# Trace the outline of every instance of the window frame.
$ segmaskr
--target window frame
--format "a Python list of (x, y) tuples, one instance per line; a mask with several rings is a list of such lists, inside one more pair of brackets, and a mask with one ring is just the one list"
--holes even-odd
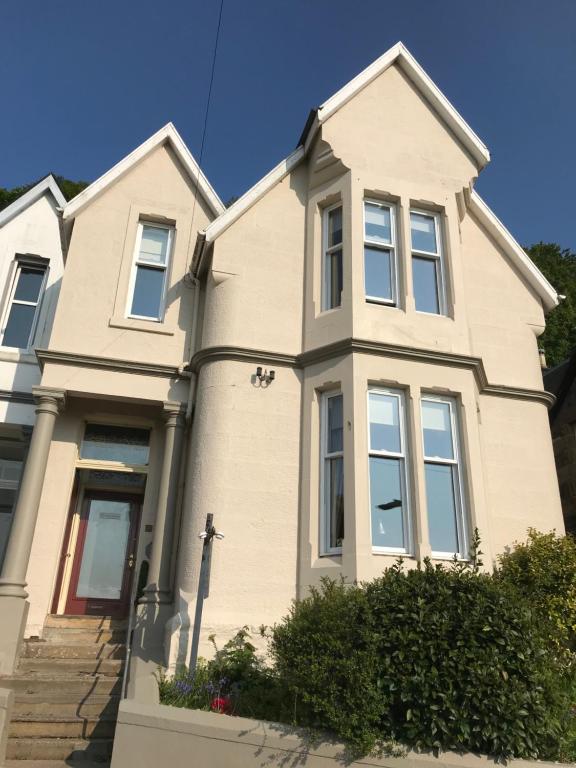
[[(412, 516), (412, 505), (410, 484), (408, 470), (410, 463), (410, 456), (406, 414), (406, 392), (402, 389), (397, 389), (385, 387), (369, 386), (367, 392), (366, 400), (367, 430), (368, 480), (368, 506), (370, 525), (370, 540), (372, 552), (378, 554), (401, 554), (409, 556), (414, 555), (414, 546)], [(397, 459), (402, 467), (401, 476), (402, 487), (404, 492), (405, 502), (403, 513), (403, 520), (405, 535), (405, 546), (401, 548), (375, 546), (373, 542), (371, 493), (370, 480), (370, 460), (372, 456), (384, 458)], [(398, 401), (401, 453), (372, 449), (370, 431), (370, 394), (383, 394), (395, 397)]]
[[(131, 266), (130, 278), (128, 288), (128, 297), (125, 314), (126, 318), (160, 323), (164, 322), (166, 306), (166, 299), (168, 280), (172, 259), (172, 251), (175, 232), (175, 225), (160, 223), (150, 220), (142, 219), (138, 221), (138, 226)], [(158, 315), (157, 317), (132, 313), (132, 307), (134, 300), (134, 293), (136, 285), (136, 278), (139, 266), (141, 267), (154, 269), (158, 271), (163, 271), (163, 283)], [(140, 253), (144, 226), (167, 230), (168, 238), (166, 250), (166, 261), (164, 266), (141, 260)]]
[[(413, 265), (414, 257), (424, 260), (432, 261), (435, 265), (436, 282), (437, 284), (436, 290), (439, 310), (437, 313), (424, 310), (415, 309), (416, 312), (431, 316), (447, 316), (446, 286), (445, 277), (444, 250), (442, 236), (442, 229), (440, 225), (440, 213), (433, 211), (420, 209), (411, 207), (409, 210), (409, 225), (412, 275), (414, 274)], [(411, 217), (412, 213), (434, 219), (434, 224), (437, 249), (435, 253), (416, 249), (412, 245), (412, 230)], [(416, 297), (413, 283), (413, 293), (415, 305), (416, 305)]]
[[(344, 211), (342, 201), (340, 200), (330, 205), (326, 206), (321, 209), (322, 221), (322, 251), (321, 274), (321, 311), (326, 312), (339, 309), (342, 305), (342, 296), (344, 288), (343, 267), (344, 269)], [(341, 253), (342, 289), (340, 295), (340, 303), (332, 306), (327, 305), (328, 296), (329, 296), (328, 283), (326, 278), (327, 256), (339, 250)], [(341, 208), (342, 224), (342, 238), (339, 244), (329, 246), (328, 230), (329, 212)]]
[[(344, 397), (341, 389), (331, 389), (320, 393), (321, 400), (320, 405), (320, 552), (320, 556), (327, 556), (342, 555), (343, 546), (336, 547), (330, 546), (330, 533), (331, 517), (327, 508), (327, 495), (326, 491), (327, 477), (326, 466), (328, 461), (335, 458), (342, 458), (343, 485), (345, 481), (344, 470)], [(328, 453), (328, 403), (330, 399), (338, 396), (342, 397), (342, 451)]]
[[(366, 277), (365, 256), (363, 252), (364, 286), (365, 301), (368, 303), (380, 304), (386, 306), (399, 307), (399, 299), (398, 262), (398, 253), (396, 204), (370, 197), (363, 197), (363, 247), (368, 246), (376, 250), (389, 251), (391, 263), (391, 281), (392, 295), (391, 299), (385, 299), (367, 294), (366, 286)], [(370, 240), (366, 235), (366, 203), (378, 206), (382, 208), (386, 208), (390, 211), (391, 229), (391, 244), (387, 245), (377, 241)]]
[[(27, 352), (33, 347), (35, 339), (47, 283), (49, 270), (49, 260), (41, 258), (33, 259), (27, 259), (17, 255), (13, 263), (13, 271), (10, 289), (5, 304), (0, 327), (1, 332), (0, 337), (0, 346), (5, 349), (16, 350), (23, 352)], [(13, 304), (28, 306), (35, 306), (35, 311), (26, 347), (17, 347), (5, 345), (4, 340), (6, 330)], [(39, 290), (37, 302), (29, 302), (14, 298), (17, 288), (20, 275), (23, 268), (28, 268), (43, 272), (43, 278)]]
[[(431, 557), (438, 559), (451, 559), (455, 556), (460, 560), (467, 560), (469, 547), (469, 527), (464, 493), (462, 456), (460, 447), (461, 437), (458, 418), (455, 412), (458, 401), (456, 397), (435, 395), (422, 392), (420, 399), (421, 423), (421, 434), (424, 470), (427, 464), (439, 464), (453, 467), (452, 476), (452, 483), (456, 516), (456, 532), (460, 551), (454, 552), (431, 550)], [(428, 457), (426, 454), (424, 436), (423, 405), (424, 401), (445, 403), (449, 405), (452, 445), (454, 458), (450, 459), (439, 457)], [(428, 501), (425, 475), (424, 471), (424, 486), (426, 501), (428, 535), (430, 535), (428, 512)]]

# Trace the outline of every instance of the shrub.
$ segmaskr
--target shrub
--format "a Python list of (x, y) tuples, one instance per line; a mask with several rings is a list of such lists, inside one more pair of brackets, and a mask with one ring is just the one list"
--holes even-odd
[(543, 621), (550, 622), (551, 638), (559, 645), (574, 650), (576, 646), (576, 540), (571, 535), (559, 536), (554, 532), (544, 534), (530, 528), (527, 543), (516, 544), (514, 548), (499, 558), (499, 577), (521, 593), (539, 613)]
[(383, 744), (397, 741), (413, 748), (481, 752), (503, 757), (557, 757), (569, 710), (563, 669), (551, 653), (526, 603), (499, 579), (459, 565), (448, 568), (428, 563), (405, 573), (400, 563), (369, 584), (357, 586), (326, 581), (306, 599), (294, 605), (288, 617), (272, 630), (271, 651), (280, 680), (296, 700), (297, 723), (331, 731), (359, 754), (365, 754)]

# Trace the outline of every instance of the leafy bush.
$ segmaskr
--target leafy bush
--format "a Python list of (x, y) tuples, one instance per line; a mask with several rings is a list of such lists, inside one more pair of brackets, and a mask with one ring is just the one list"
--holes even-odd
[(288, 617), (272, 630), (271, 649), (279, 679), (297, 702), (297, 723), (331, 731), (359, 754), (365, 754), (383, 744), (397, 741), (413, 748), (481, 752), (504, 757), (556, 757), (568, 718), (569, 705), (565, 671), (551, 652), (527, 605), (498, 578), (458, 564), (448, 568), (428, 563), (406, 573), (399, 563), (370, 584), (355, 586), (326, 581), (306, 599), (294, 605)]
[(245, 626), (219, 650), (212, 636), (211, 640), (215, 649), (215, 656), (209, 661), (200, 658), (194, 676), (184, 667), (172, 678), (161, 675), (159, 679), (160, 703), (181, 707), (215, 711), (260, 719), (286, 721), (287, 715), (283, 692), (274, 673), (256, 653), (255, 647), (250, 641), (248, 630)]
[(516, 544), (514, 548), (499, 558), (499, 576), (503, 581), (519, 591), (539, 613), (543, 621), (550, 622), (551, 638), (559, 645), (574, 650), (576, 645), (576, 540), (571, 535), (559, 536), (554, 532), (544, 534), (530, 528), (527, 543)]

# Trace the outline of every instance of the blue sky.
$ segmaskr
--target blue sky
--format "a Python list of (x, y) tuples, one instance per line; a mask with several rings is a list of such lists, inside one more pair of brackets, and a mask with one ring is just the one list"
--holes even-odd
[[(205, 149), (202, 166), (223, 200), (242, 193), (294, 148), (311, 107), (317, 106), (400, 38), (490, 149), (493, 159), (476, 184), (479, 191), (522, 244), (553, 240), (576, 251), (576, 0), (224, 0), (224, 10)], [(29, 0), (3, 4), (0, 25), (0, 72), (3, 108), (0, 123), (0, 187), (27, 183), (51, 171), (73, 179), (93, 180), (169, 120), (173, 121), (195, 156), (199, 155), (219, 0), (81, 0)]]

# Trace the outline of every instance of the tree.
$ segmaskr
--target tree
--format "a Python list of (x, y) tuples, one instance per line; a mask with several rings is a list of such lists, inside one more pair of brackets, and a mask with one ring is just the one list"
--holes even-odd
[[(22, 186), (10, 188), (4, 188), (0, 187), (0, 211), (15, 201), (38, 183), (38, 181), (36, 181)], [(55, 175), (54, 177), (67, 201), (71, 199), (88, 186), (89, 182), (83, 181), (73, 181), (60, 176)]]
[(544, 349), (548, 366), (553, 367), (568, 358), (572, 350), (576, 345), (576, 254), (568, 249), (562, 249), (557, 243), (546, 243), (540, 242), (525, 249), (532, 260), (558, 292), (567, 297), (557, 307), (548, 314), (546, 322), (546, 330), (539, 340), (539, 345)]

